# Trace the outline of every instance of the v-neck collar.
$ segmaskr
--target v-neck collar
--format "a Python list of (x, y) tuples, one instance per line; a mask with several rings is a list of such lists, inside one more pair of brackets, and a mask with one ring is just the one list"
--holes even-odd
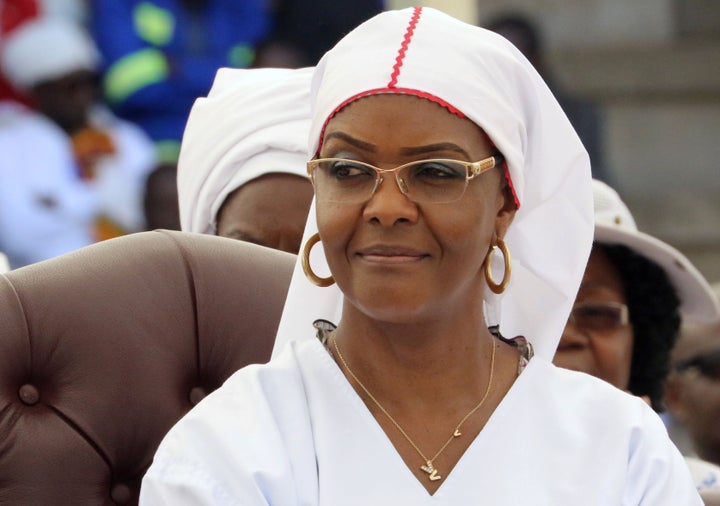
[(346, 404), (333, 407), (338, 411), (349, 407), (358, 416), (352, 417), (345, 414), (344, 420), (357, 425), (358, 431), (363, 431), (375, 441), (376, 448), (367, 448), (369, 454), (374, 450), (378, 450), (380, 454), (375, 456), (373, 460), (389, 463), (388, 469), (392, 469), (407, 485), (407, 491), (414, 498), (421, 499), (428, 504), (444, 501), (455, 494), (459, 483), (464, 483), (463, 477), (476, 467), (473, 463), (487, 453), (484, 449), (493, 439), (492, 435), (510, 423), (507, 419), (515, 405), (522, 396), (523, 385), (529, 381), (534, 374), (536, 360), (531, 360), (506, 393), (487, 421), (483, 428), (470, 444), (451, 471), (443, 475), (443, 482), (433, 495), (429, 493), (405, 462), (382, 427), (347, 379), (338, 365), (320, 340), (314, 339), (311, 345), (313, 354), (322, 368), (326, 379), (325, 388), (331, 389), (331, 399), (340, 399)]

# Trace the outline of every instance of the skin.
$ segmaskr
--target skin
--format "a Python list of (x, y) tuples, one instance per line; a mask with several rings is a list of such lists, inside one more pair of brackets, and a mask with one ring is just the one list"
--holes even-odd
[(177, 168), (175, 164), (161, 164), (153, 170), (147, 178), (144, 197), (144, 208), (147, 230), (162, 229), (181, 230), (179, 214), (177, 186), (176, 182), (177, 176)]
[(64, 130), (71, 135), (86, 126), (88, 114), (98, 95), (98, 86), (96, 77), (94, 73), (82, 70), (68, 74), (60, 78), (40, 83), (31, 89), (31, 95), (39, 110), (55, 122)]
[[(560, 343), (553, 361), (557, 366), (587, 373), (604, 380), (626, 391), (629, 383), (634, 335), (630, 324), (612, 330), (604, 331), (580, 329), (570, 321), (566, 325)], [(611, 302), (626, 303), (623, 282), (617, 270), (601, 249), (593, 247), (576, 300), (576, 302)]]
[(312, 186), (309, 179), (290, 174), (275, 173), (265, 175), (250, 181), (236, 190), (227, 197), (217, 215), (217, 235), (237, 239), (296, 254), (300, 248), (304, 229), (313, 194)]
[[(478, 403), (489, 380), (488, 367), (493, 346), (497, 348), (493, 391), (485, 403), (463, 426), (463, 436), (454, 440), (434, 463), (445, 478), (517, 377), (517, 350), (492, 338), (484, 325), (481, 302), (485, 284), (481, 265), (494, 237), (503, 237), (514, 216), (514, 203), (500, 170), (492, 170), (471, 181), (461, 201), (443, 204), (416, 204), (401, 193), (393, 178), (386, 178), (369, 201), (357, 204), (327, 203), (319, 195), (316, 203), (318, 228), (332, 273), (345, 298), (342, 318), (334, 337), (351, 369), (428, 457), (433, 455), (448, 439), (456, 423)], [(482, 131), (470, 120), (457, 117), (435, 103), (412, 96), (382, 95), (367, 97), (351, 103), (328, 122), (319, 156), (354, 158), (386, 169), (414, 160), (443, 157), (475, 162), (495, 152)], [(416, 451), (343, 369), (409, 468), (431, 494), (445, 481), (431, 482), (419, 468), (424, 463)]]
[[(720, 382), (690, 371), (686, 372), (671, 372), (666, 382), (665, 399), (666, 406), (675, 419), (685, 427), (689, 434), (695, 450), (699, 457), (720, 466), (720, 393)], [(695, 357), (702, 354), (720, 349), (720, 322), (712, 325), (685, 326), (673, 351), (671, 361), (676, 362)]]

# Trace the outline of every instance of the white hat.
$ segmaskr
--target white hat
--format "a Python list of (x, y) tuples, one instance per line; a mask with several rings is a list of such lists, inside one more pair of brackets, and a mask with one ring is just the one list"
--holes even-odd
[(287, 173), (306, 177), (307, 139), (310, 122), (309, 92), (312, 69), (221, 69), (217, 74), (211, 90), (207, 97), (196, 100), (189, 117), (183, 137), (178, 166), (178, 187), (181, 228), (186, 231), (214, 234), (216, 229), (216, 216), (227, 196), (233, 191), (253, 179), (269, 173)]
[(81, 27), (74, 23), (55, 16), (47, 16), (27, 21), (7, 36), (3, 41), (0, 62), (3, 72), (14, 87), (19, 90), (27, 90), (39, 83), (59, 78), (73, 72), (83, 70), (96, 71), (100, 62), (100, 55), (95, 44), (91, 38)]
[[(469, 118), (483, 129), (507, 159), (509, 177), (519, 208), (504, 240), (512, 256), (512, 279), (504, 294), (497, 296), (486, 290), (485, 313), (489, 325), (498, 323), (504, 336), (524, 335), (533, 343), (537, 355), (552, 359), (579, 287), (592, 244), (593, 224), (590, 166), (588, 156), (571, 125), (541, 77), (523, 55), (504, 38), (492, 32), (459, 21), (434, 9), (418, 8), (383, 12), (353, 30), (321, 59), (313, 79), (310, 154), (316, 153), (326, 121), (345, 105), (364, 96), (380, 93), (412, 94), (438, 103), (452, 112)], [(293, 277), (274, 350), (278, 350), (293, 337), (305, 335), (313, 320), (321, 317), (337, 323), (343, 296), (337, 287), (318, 288), (309, 284), (298, 265)], [(312, 261), (314, 270), (322, 277), (328, 271), (320, 248), (314, 248)], [(305, 240), (317, 230), (313, 206), (305, 232)]]
[(710, 286), (702, 275), (683, 254), (669, 245), (650, 235), (639, 231), (629, 209), (614, 189), (599, 180), (593, 180), (593, 192), (595, 216), (595, 241), (604, 244), (616, 244), (623, 245), (652, 261), (663, 269), (677, 292), (680, 302), (680, 311), (684, 323), (709, 321), (720, 317), (720, 306)]

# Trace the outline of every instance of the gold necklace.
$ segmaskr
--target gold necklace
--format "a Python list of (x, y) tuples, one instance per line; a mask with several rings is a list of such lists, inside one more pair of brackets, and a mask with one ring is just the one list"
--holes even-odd
[(432, 458), (428, 459), (406, 432), (365, 386), (354, 373), (350, 368), (339, 349), (336, 339), (332, 339), (333, 346), (342, 364), (347, 371), (367, 395), (392, 423), (422, 458), (426, 465), (419, 466), (421, 470), (427, 473), (430, 481), (436, 481), (442, 479), (433, 463), (442, 453), (454, 439), (462, 435), (460, 429), (464, 422), (482, 406), (488, 397), (493, 382), (495, 355), (496, 347), (494, 342), (491, 356), (489, 380), (486, 389), (482, 398), (477, 405), (472, 408), (460, 421), (450, 437), (435, 454)]

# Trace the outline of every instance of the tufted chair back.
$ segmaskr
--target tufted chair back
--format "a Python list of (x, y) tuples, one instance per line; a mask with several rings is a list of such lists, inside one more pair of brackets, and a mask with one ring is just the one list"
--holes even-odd
[(0, 274), (0, 505), (88, 505), (137, 504), (141, 480), (162, 437), (189, 409), (243, 365), (268, 361), (294, 264), (293, 255), (230, 239), (180, 232), (158, 231), (135, 234), (99, 243), (61, 257)]

